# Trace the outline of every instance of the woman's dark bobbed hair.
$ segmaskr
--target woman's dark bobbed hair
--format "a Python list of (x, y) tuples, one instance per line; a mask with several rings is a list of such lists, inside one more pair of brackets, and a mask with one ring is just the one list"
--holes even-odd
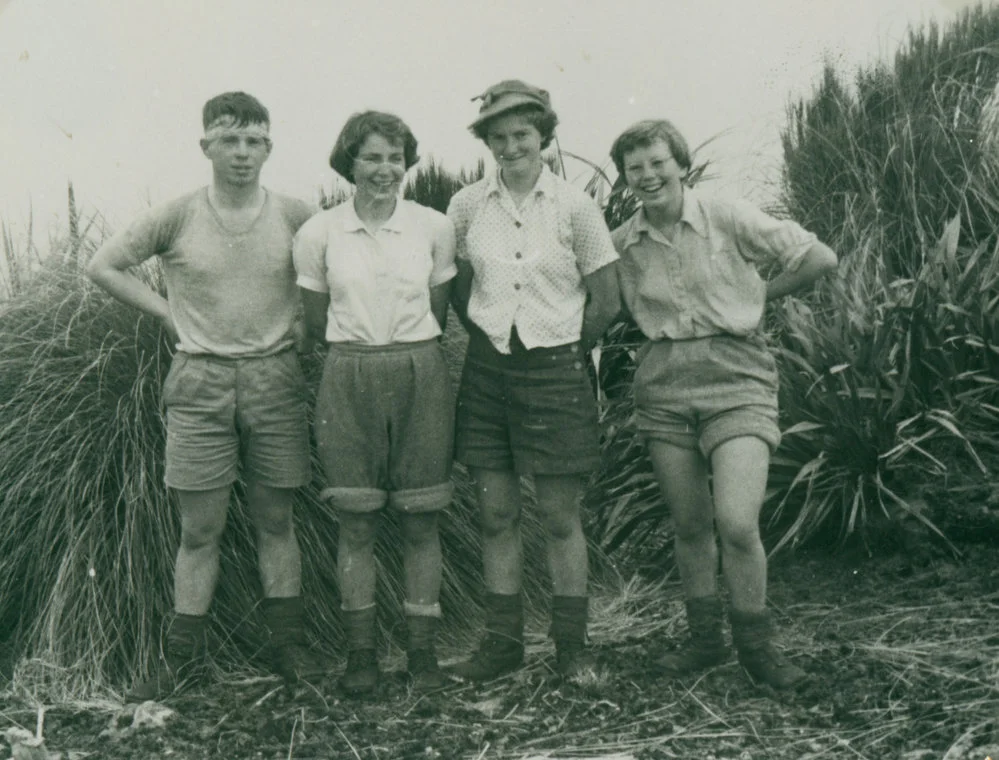
[(354, 114), (348, 118), (336, 141), (329, 158), (330, 166), (341, 176), (353, 184), (353, 164), (365, 140), (372, 134), (379, 134), (390, 142), (402, 145), (406, 170), (418, 162), (417, 141), (412, 132), (402, 119), (390, 113), (369, 110)]

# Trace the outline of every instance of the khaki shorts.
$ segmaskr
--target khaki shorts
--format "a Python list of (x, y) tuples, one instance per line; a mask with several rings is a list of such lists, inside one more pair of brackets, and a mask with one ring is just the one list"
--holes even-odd
[(240, 462), (245, 480), (276, 488), (295, 488), (311, 481), (310, 453), (304, 379), (297, 354), (290, 350), (273, 356), (248, 358), (234, 358), (176, 353), (163, 386), (162, 396), (167, 418), (166, 471), (165, 479), (167, 486), (182, 490), (207, 490), (229, 486), (237, 479)]
[(322, 493), (338, 509), (355, 513), (372, 512), (387, 505), (404, 513), (424, 513), (442, 510), (451, 503), (453, 489), (450, 478), (453, 452), (454, 405), (447, 364), (440, 344), (435, 340), (377, 346), (330, 344), (317, 397), (315, 429), (318, 451), (329, 486)]
[(678, 341), (649, 341), (640, 350), (634, 379), (637, 428), (646, 440), (659, 440), (687, 449), (699, 450), (707, 457), (720, 444), (737, 437), (755, 436), (767, 443), (773, 453), (781, 439), (778, 423), (778, 378), (775, 362), (761, 337), (717, 335), (703, 338)]

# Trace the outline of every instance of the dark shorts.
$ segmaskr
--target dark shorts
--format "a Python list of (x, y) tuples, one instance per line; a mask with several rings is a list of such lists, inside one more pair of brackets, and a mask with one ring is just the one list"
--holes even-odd
[(526, 349), (514, 335), (511, 355), (500, 354), (485, 335), (472, 331), (458, 395), (456, 435), (456, 459), (468, 467), (510, 471), (521, 474), (560, 475), (586, 474), (596, 468), (600, 461), (598, 414), (596, 402), (582, 352), (576, 343), (548, 348)]
[(442, 348), (436, 340), (377, 346), (346, 344), (330, 344), (317, 397), (315, 428), (319, 456), (328, 482), (323, 494), (335, 507), (348, 512), (371, 512), (388, 505), (405, 513), (437, 512), (450, 504), (452, 495), (451, 472), (453, 447), (454, 405), (448, 370)]
[(707, 457), (720, 444), (737, 437), (754, 436), (764, 440), (773, 452), (780, 443), (777, 400), (778, 380), (775, 361), (760, 336), (737, 337), (725, 334), (691, 340), (647, 342), (639, 351), (637, 368), (634, 379), (637, 428), (645, 439), (663, 441), (687, 449), (699, 449)]
[(207, 490), (230, 486), (237, 478), (240, 460), (247, 480), (276, 488), (293, 488), (307, 484), (311, 478), (310, 454), (304, 377), (295, 351), (285, 351), (273, 356), (240, 359), (176, 353), (161, 391), (167, 419), (166, 467), (165, 482), (170, 487), (183, 490)]

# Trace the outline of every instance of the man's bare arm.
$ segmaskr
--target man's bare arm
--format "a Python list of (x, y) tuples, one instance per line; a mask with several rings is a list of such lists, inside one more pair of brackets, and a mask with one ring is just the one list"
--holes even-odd
[(171, 336), (176, 340), (177, 332), (171, 316), (168, 301), (157, 293), (128, 270), (135, 264), (119, 249), (104, 245), (97, 251), (86, 267), (86, 273), (88, 277), (118, 300), (160, 320)]

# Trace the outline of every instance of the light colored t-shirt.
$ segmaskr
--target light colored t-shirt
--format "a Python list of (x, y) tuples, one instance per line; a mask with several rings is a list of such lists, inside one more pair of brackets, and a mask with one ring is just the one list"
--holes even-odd
[(457, 238), (457, 258), (468, 260), (474, 273), (467, 315), (488, 337), (498, 352), (509, 354), (512, 327), (526, 348), (557, 346), (579, 341), (587, 292), (582, 279), (618, 259), (599, 208), (591, 197), (553, 174), (546, 165), (532, 191), (518, 208), (500, 179), (498, 171), (459, 191), (452, 199), (447, 214), (454, 222)]
[(448, 218), (439, 212), (410, 201), (398, 200), (393, 216), (373, 234), (358, 217), (351, 200), (319, 213), (302, 227), (294, 241), (294, 258), (298, 284), (305, 289), (330, 294), (326, 333), (327, 341), (381, 345), (429, 340), (441, 334), (440, 327), (431, 310), (430, 288), (447, 282), (456, 275), (454, 229)]
[(776, 264), (786, 270), (795, 271), (817, 238), (793, 221), (776, 219), (746, 202), (708, 198), (690, 189), (685, 189), (682, 216), (671, 243), (647, 221), (642, 208), (611, 234), (621, 258), (619, 269), (622, 299), (645, 336), (653, 340), (681, 340), (723, 334), (745, 336), (759, 329), (766, 297), (766, 285), (756, 266)]
[(294, 346), (293, 327), (300, 310), (290, 245), (296, 231), (313, 213), (305, 202), (268, 191), (259, 215), (247, 229), (238, 232), (228, 229), (208, 200), (206, 187), (145, 212), (131, 225), (111, 238), (105, 245), (121, 249), (134, 265), (158, 255), (162, 264), (170, 312), (179, 336), (178, 349), (188, 353), (235, 357), (268, 356)]

